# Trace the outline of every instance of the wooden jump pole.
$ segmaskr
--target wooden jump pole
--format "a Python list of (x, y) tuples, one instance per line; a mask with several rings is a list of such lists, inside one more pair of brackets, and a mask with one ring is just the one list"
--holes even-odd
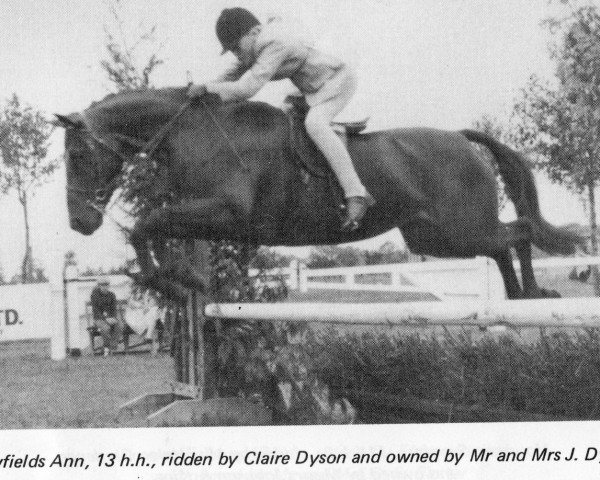
[(212, 304), (207, 305), (205, 313), (212, 317), (227, 319), (244, 319), (250, 321), (293, 321), (356, 325), (419, 326), (447, 325), (466, 326), (480, 326), (509, 325), (517, 328), (526, 327), (571, 327), (600, 328), (600, 298), (559, 298), (559, 299), (529, 300), (509, 300), (494, 302), (464, 301), (344, 304), (328, 303), (298, 303), (254, 304), (250, 303)]
[[(188, 349), (186, 353), (188, 369), (186, 383), (197, 387), (197, 398), (203, 401), (206, 397), (207, 372), (205, 332), (207, 325), (204, 309), (208, 299), (207, 292), (190, 290), (186, 305)], [(208, 242), (188, 240), (186, 244), (186, 256), (194, 266), (197, 273), (208, 279), (210, 278), (210, 246)]]

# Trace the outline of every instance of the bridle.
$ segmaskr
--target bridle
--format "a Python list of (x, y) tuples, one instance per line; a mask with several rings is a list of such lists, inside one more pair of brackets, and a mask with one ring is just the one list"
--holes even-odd
[[(140, 149), (132, 157), (128, 157), (104, 138), (96, 134), (84, 112), (80, 112), (85, 127), (85, 131), (94, 144), (120, 158), (124, 164), (134, 162), (145, 161), (151, 158), (179, 118), (193, 105), (197, 102), (204, 106), (211, 119), (216, 126), (234, 154), (243, 170), (249, 171), (249, 167), (243, 159), (223, 127), (203, 98), (187, 100), (170, 119), (158, 131), (150, 140), (145, 141), (122, 134), (114, 134), (118, 139)], [(103, 184), (99, 163), (95, 162), (97, 182), (103, 185), (95, 189), (87, 189), (67, 185), (67, 193), (85, 194), (87, 204), (102, 214), (106, 214), (106, 207), (101, 205), (106, 202), (108, 196), (120, 183), (122, 174), (115, 175), (112, 179)]]
[[(121, 134), (116, 135), (118, 138), (139, 149), (132, 157), (128, 157), (104, 138), (96, 134), (84, 112), (80, 112), (85, 128), (85, 132), (95, 145), (115, 155), (120, 158), (123, 164), (147, 160), (152, 157), (166, 136), (180, 117), (191, 106), (192, 102), (191, 100), (184, 103), (167, 123), (163, 125), (155, 135), (149, 140), (145, 142), (139, 139)], [(99, 162), (95, 162), (97, 183), (102, 185), (95, 189), (88, 189), (76, 187), (69, 185), (67, 187), (68, 193), (83, 194), (86, 198), (86, 203), (101, 213), (105, 213), (106, 208), (101, 205), (106, 202), (108, 194), (118, 186), (121, 181), (121, 175), (115, 175), (112, 179), (107, 182), (102, 181)]]

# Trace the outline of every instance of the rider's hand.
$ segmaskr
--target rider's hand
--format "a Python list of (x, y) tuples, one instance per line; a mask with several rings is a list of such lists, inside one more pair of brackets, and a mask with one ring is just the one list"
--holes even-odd
[(196, 85), (192, 84), (188, 89), (187, 94), (188, 98), (193, 99), (197, 99), (202, 97), (207, 94), (207, 89), (206, 85), (202, 84)]

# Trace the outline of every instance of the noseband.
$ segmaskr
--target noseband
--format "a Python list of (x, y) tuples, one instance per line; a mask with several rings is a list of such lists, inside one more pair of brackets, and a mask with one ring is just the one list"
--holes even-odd
[[(133, 161), (134, 162), (146, 160), (152, 157), (164, 139), (180, 116), (189, 108), (192, 102), (187, 100), (179, 109), (168, 122), (159, 129), (159, 130), (149, 141), (145, 142), (139, 139), (120, 134), (118, 134), (118, 137), (133, 146), (140, 148), (131, 158), (123, 154), (120, 150), (116, 148), (104, 138), (96, 134), (87, 119), (84, 112), (81, 113), (85, 127), (85, 132), (98, 147), (104, 149), (120, 158), (123, 164)], [(70, 186), (67, 186), (68, 193), (83, 194), (86, 198), (86, 203), (101, 213), (105, 213), (105, 208), (100, 206), (107, 201), (107, 197), (119, 184), (121, 175), (117, 175), (96, 189), (87, 189)], [(96, 176), (98, 183), (102, 183), (102, 178), (98, 162), (95, 162), (96, 172)]]

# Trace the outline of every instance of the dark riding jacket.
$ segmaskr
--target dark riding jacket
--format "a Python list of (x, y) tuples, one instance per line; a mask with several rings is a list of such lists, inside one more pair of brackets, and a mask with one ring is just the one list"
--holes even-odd
[(117, 314), (117, 302), (116, 295), (110, 291), (103, 292), (98, 286), (92, 291), (90, 300), (92, 308), (93, 316), (94, 320), (98, 320), (110, 317), (116, 318)]

